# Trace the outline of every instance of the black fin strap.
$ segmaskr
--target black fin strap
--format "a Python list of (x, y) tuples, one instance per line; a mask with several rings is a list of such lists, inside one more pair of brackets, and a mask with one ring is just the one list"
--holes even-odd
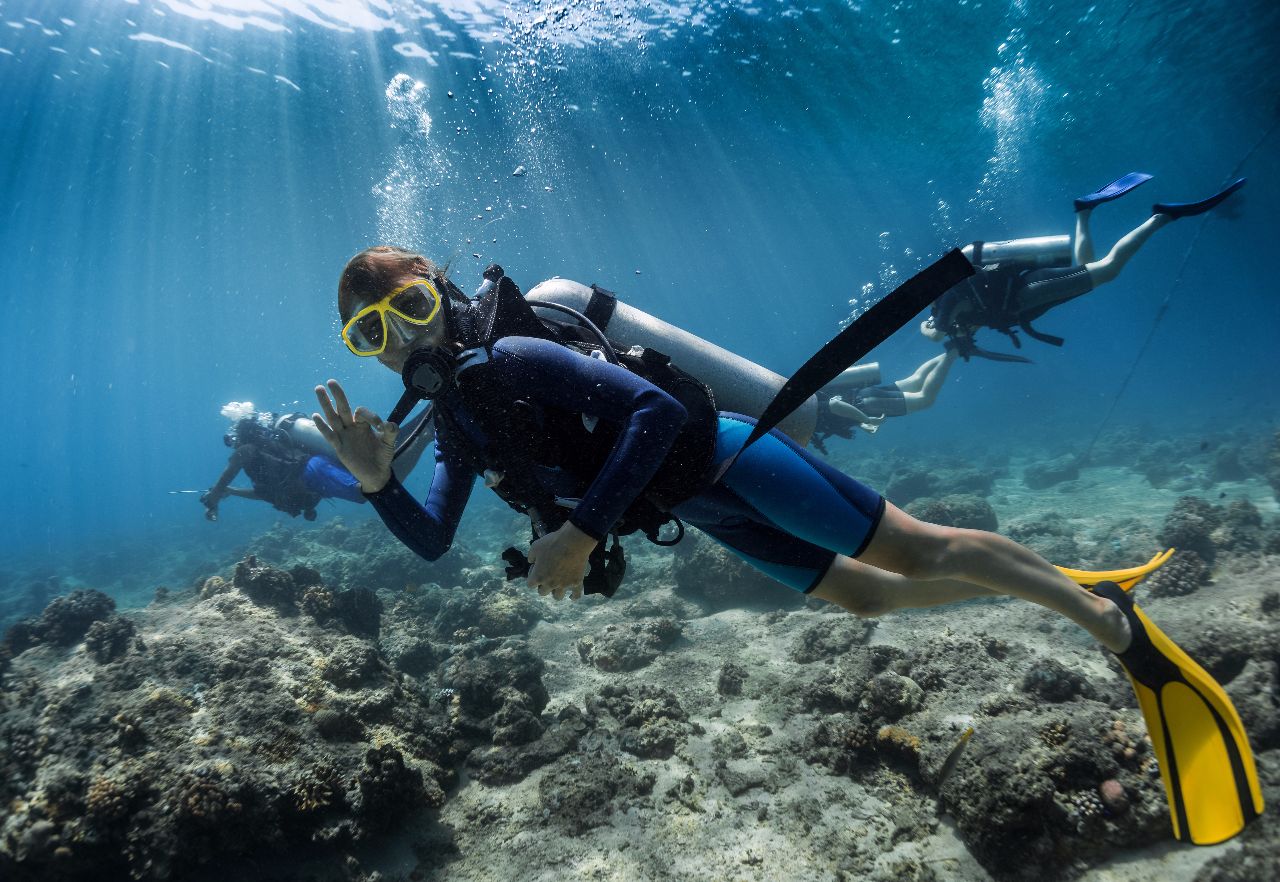
[(953, 250), (888, 294), (829, 342), (795, 372), (769, 404), (741, 449), (723, 464), (717, 477), (723, 474), (742, 451), (775, 427), (809, 398), (836, 378), (843, 370), (859, 361), (952, 287), (975, 274), (974, 267), (958, 248)]

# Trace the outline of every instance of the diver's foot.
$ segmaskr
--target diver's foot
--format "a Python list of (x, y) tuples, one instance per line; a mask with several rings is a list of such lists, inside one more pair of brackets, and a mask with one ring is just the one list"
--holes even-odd
[(1097, 205), (1119, 198), (1144, 183), (1152, 179), (1152, 175), (1140, 172), (1130, 172), (1098, 190), (1074, 200), (1075, 211), (1080, 212), (1091, 209)]
[(1212, 196), (1198, 202), (1182, 203), (1156, 203), (1152, 208), (1153, 215), (1163, 215), (1176, 219), (1198, 215), (1209, 211), (1225, 200), (1232, 194), (1244, 186), (1248, 178), (1239, 178), (1226, 186), (1220, 191)]
[(1101, 625), (1095, 630), (1094, 635), (1107, 649), (1118, 655), (1122, 653), (1130, 647), (1133, 637), (1131, 628), (1125, 613), (1114, 602), (1102, 597), (1094, 597), (1099, 604), (1098, 611)]

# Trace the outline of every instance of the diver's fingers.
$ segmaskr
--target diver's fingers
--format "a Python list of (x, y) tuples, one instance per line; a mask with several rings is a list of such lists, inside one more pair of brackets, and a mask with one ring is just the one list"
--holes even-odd
[(324, 386), (319, 385), (315, 387), (315, 393), (325, 419), (331, 431), (336, 431), (342, 424), (338, 417), (328, 393)]
[(319, 413), (314, 413), (311, 418), (317, 429), (327, 442), (334, 446), (336, 439), (336, 435)]
[(333, 397), (337, 413), (341, 418), (344, 425), (349, 425), (353, 423), (352, 409), (346, 395), (339, 382), (335, 379), (331, 379), (327, 381), (327, 385)]

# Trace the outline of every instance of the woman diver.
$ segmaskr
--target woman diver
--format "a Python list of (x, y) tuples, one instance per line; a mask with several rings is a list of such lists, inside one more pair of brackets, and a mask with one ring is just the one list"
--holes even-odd
[(459, 363), (434, 399), (437, 434), (436, 468), (425, 506), (409, 496), (391, 471), (399, 426), (364, 407), (353, 409), (336, 379), (315, 388), (320, 408), (313, 420), (393, 533), (419, 555), (433, 561), (447, 551), (477, 476), (520, 499), (543, 492), (574, 506), (563, 523), (539, 536), (530, 546), (528, 582), (543, 595), (580, 597), (590, 555), (618, 524), (648, 500), (709, 535), (776, 580), (865, 617), (990, 595), (1015, 595), (1066, 615), (1115, 652), (1129, 644), (1129, 623), (1117, 605), (1084, 589), (1029, 549), (995, 533), (932, 525), (914, 519), (872, 490), (811, 455), (776, 430), (742, 453), (714, 482), (708, 476), (741, 446), (755, 420), (732, 413), (712, 413), (704, 457), (697, 456), (699, 428), (682, 402), (634, 371), (545, 339), (512, 334), (469, 349), (467, 301), (427, 258), (396, 248), (378, 245), (351, 258), (340, 278), (338, 305), (347, 347), (400, 373), (415, 353), (433, 352)]

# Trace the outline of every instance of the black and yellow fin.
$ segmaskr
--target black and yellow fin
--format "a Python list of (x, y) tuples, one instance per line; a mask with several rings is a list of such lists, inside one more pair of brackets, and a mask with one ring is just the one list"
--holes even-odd
[(1127, 615), (1134, 641), (1126, 651), (1117, 655), (1129, 678), (1146, 721), (1169, 802), (1174, 838), (1200, 845), (1218, 844), (1240, 833), (1244, 826), (1262, 813), (1264, 805), (1253, 756), (1240, 717), (1224, 690), (1204, 669), (1171, 640), (1145, 614), (1118, 583), (1104, 580), (1092, 586), (1093, 592), (1112, 601)]
[(1061, 572), (1078, 584), (1088, 588), (1105, 581), (1114, 582), (1124, 590), (1129, 591), (1149, 575), (1167, 562), (1176, 550), (1171, 548), (1157, 554), (1145, 564), (1135, 567), (1104, 571), (1089, 571), (1058, 567)]

